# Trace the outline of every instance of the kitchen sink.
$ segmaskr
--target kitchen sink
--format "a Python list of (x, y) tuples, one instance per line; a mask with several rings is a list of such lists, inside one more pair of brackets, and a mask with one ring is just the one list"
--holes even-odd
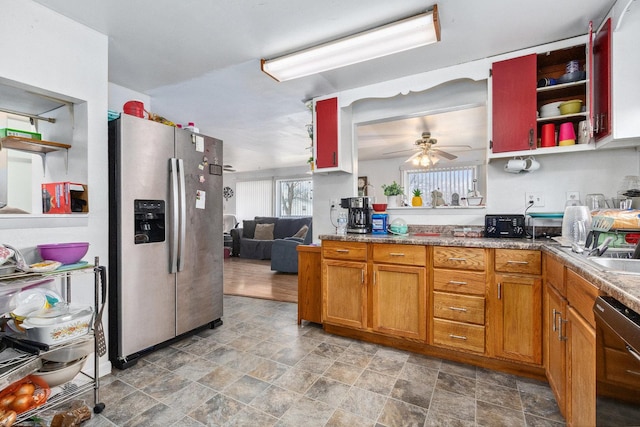
[(630, 274), (640, 274), (640, 259), (613, 258), (609, 257), (588, 257), (587, 259), (589, 262), (597, 264), (606, 270), (613, 273)]

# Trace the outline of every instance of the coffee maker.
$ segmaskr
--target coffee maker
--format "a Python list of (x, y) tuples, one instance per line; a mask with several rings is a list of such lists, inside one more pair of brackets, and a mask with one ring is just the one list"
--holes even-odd
[(368, 197), (351, 197), (349, 198), (342, 198), (340, 206), (343, 208), (348, 209), (348, 216), (347, 233), (362, 234), (371, 233), (372, 229), (372, 214), (371, 199)]

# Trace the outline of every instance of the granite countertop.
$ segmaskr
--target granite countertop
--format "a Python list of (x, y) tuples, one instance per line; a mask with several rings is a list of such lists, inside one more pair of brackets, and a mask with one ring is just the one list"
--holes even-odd
[(586, 260), (584, 256), (573, 253), (567, 248), (563, 248), (557, 243), (551, 239), (497, 238), (469, 237), (454, 237), (450, 232), (424, 231), (413, 232), (410, 228), (410, 234), (406, 236), (401, 236), (389, 234), (352, 234), (342, 235), (328, 234), (318, 236), (322, 240), (327, 240), (351, 242), (403, 244), (441, 246), (451, 246), (508, 249), (525, 249), (540, 250), (556, 257), (593, 284), (605, 294), (610, 295), (636, 312), (640, 313), (640, 275), (612, 273), (596, 267)]

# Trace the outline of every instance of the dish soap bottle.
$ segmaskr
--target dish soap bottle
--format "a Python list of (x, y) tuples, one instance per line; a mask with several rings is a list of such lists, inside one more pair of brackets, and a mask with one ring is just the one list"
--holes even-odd
[(188, 130), (194, 133), (199, 133), (199, 129), (196, 127), (195, 126), (194, 122), (189, 122), (188, 124), (184, 129)]

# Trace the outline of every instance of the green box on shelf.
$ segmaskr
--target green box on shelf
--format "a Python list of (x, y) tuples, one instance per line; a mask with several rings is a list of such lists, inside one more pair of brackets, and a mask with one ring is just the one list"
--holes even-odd
[(37, 133), (19, 130), (12, 129), (8, 128), (2, 128), (0, 131), (0, 137), (6, 137), (13, 136), (32, 139), (37, 140), (41, 140), (41, 134)]

